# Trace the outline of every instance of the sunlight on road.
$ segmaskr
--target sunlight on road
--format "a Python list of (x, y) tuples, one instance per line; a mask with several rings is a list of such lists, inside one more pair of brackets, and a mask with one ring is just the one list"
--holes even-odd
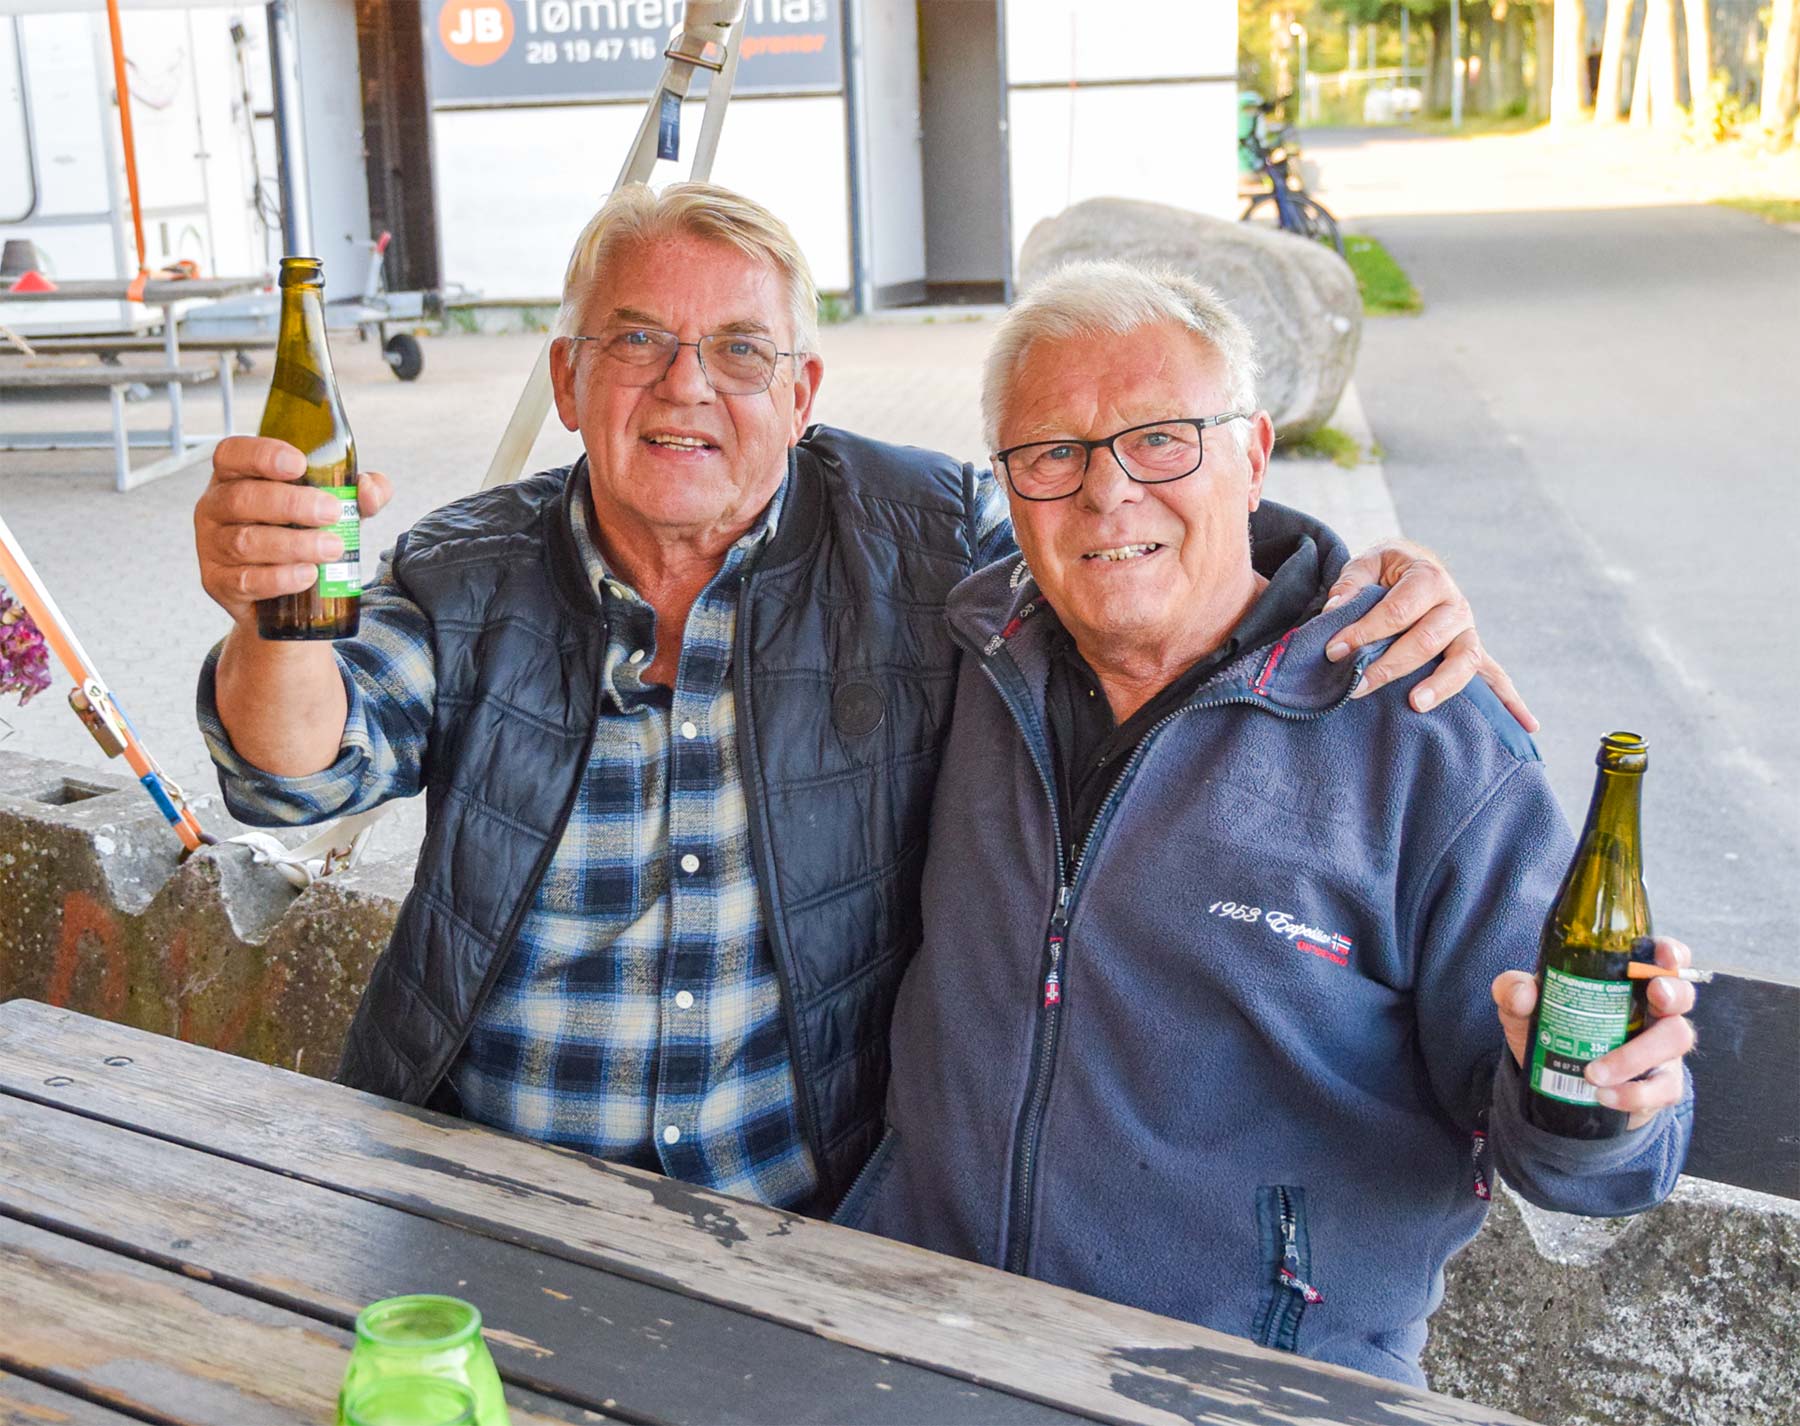
[(1320, 192), (1340, 219), (1387, 215), (1576, 210), (1702, 203), (1721, 197), (1800, 193), (1800, 146), (1781, 154), (1758, 154), (1742, 143), (1705, 147), (1623, 125), (1604, 128), (1585, 123), (1560, 130), (1547, 126), (1525, 132), (1458, 137), (1417, 135), (1403, 130), (1317, 130), (1302, 136), (1310, 172), (1316, 166)]

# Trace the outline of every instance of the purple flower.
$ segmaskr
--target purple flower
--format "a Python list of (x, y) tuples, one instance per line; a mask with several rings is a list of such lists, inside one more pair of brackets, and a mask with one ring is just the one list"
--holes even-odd
[(24, 607), (0, 588), (0, 696), (17, 692), (21, 706), (51, 685), (48, 651), (42, 634)]

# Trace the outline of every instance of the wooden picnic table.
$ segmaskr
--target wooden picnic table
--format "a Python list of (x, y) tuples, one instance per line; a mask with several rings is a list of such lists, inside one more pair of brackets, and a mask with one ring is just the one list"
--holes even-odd
[(1231, 1423), (1235, 1426), (1498, 1426), (1520, 1418), (1251, 1345), (1247, 1341), (549, 1147), (257, 1063), (23, 1000), (0, 1007), (0, 1423), (153, 1421), (191, 1426), (322, 1426), (329, 1422), (360, 1306), (405, 1292), (448, 1292), (475, 1301), (510, 1398), (513, 1424), (593, 1421), (731, 1423)]
[[(95, 368), (46, 367), (23, 371), (0, 368), (0, 389), (29, 389), (43, 385), (73, 390), (105, 388), (109, 393), (112, 417), (110, 431), (0, 432), (0, 450), (90, 449), (111, 447), (115, 454), (115, 487), (120, 493), (184, 467), (235, 428), (232, 362), (238, 349), (207, 345), (215, 354), (221, 404), (221, 433), (195, 436), (184, 429), (183, 386), (194, 378), (182, 365), (179, 326), (174, 309), (183, 302), (224, 298), (264, 288), (271, 280), (266, 276), (151, 280), (133, 300), (128, 279), (63, 280), (53, 290), (22, 293), (0, 287), (0, 320), (11, 305), (111, 301), (161, 308), (160, 366), (135, 370), (122, 364)], [(169, 408), (168, 432), (128, 432), (123, 419), (123, 395), (134, 387), (154, 387), (162, 390)], [(47, 338), (46, 349), (61, 352), (86, 351), (115, 360), (123, 338), (117, 331), (89, 336)], [(133, 471), (128, 457), (132, 447), (167, 448), (170, 455)]]

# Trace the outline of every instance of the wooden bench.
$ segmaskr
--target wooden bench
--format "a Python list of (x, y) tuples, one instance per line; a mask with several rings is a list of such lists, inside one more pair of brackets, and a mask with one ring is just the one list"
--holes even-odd
[[(0, 362), (0, 392), (107, 390), (111, 407), (111, 432), (0, 433), (0, 450), (102, 449), (110, 445), (115, 455), (115, 488), (121, 493), (190, 463), (200, 450), (210, 448), (220, 437), (189, 438), (182, 433), (182, 388), (218, 379), (224, 408), (224, 430), (228, 433), (233, 425), (229, 349), (221, 352), (218, 368), (195, 366), (134, 367), (121, 364), (42, 366)], [(172, 412), (168, 433), (127, 430), (124, 419), (124, 401), (133, 388), (165, 388)], [(132, 446), (168, 449), (170, 456), (134, 471), (128, 457)]]

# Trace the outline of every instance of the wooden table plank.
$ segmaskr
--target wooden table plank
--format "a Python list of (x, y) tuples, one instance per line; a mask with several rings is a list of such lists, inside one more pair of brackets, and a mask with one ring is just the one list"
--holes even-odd
[(538, 1145), (266, 1066), (28, 1001), (0, 1006), (0, 1089), (154, 1134), (715, 1302), (1106, 1420), (1124, 1422), (1224, 1421), (1249, 1426), (1394, 1426), (1395, 1422), (1497, 1426), (1520, 1418), (1350, 1371), (1262, 1349), (1240, 1339), (694, 1188), (655, 1175)]
[(348, 1328), (364, 1302), (408, 1292), (446, 1292), (469, 1297), (481, 1308), (491, 1350), (506, 1379), (562, 1399), (645, 1421), (680, 1423), (890, 1423), (964, 1420), (1049, 1426), (1078, 1419), (1051, 1408), (575, 1263), (15, 1097), (0, 1095), (0, 1212)]
[[(318, 1426), (333, 1419), (338, 1388), (349, 1356), (350, 1334), (192, 1278), (157, 1269), (24, 1223), (0, 1217), (0, 1301), (15, 1306), (0, 1337), (0, 1365), (130, 1412), (194, 1426)], [(510, 1388), (507, 1393), (513, 1426), (605, 1421), (605, 1416)]]
[(4, 1371), (0, 1371), (0, 1426), (139, 1426), (134, 1420), (107, 1408)]

